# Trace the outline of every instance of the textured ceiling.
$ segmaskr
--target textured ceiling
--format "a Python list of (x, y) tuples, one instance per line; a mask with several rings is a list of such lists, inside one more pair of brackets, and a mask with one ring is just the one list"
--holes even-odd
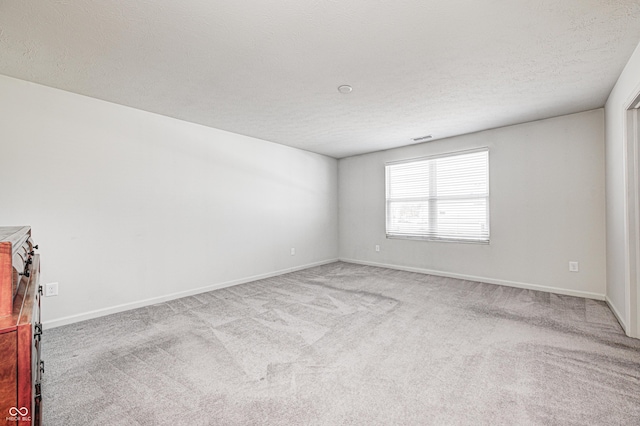
[[(640, 0), (286, 0), (182, 0), (0, 0), (0, 73), (105, 100), (339, 158), (413, 143), (412, 138), (432, 134), (435, 139), (601, 107), (640, 39)], [(353, 92), (345, 96), (336, 90), (342, 84), (352, 85)]]

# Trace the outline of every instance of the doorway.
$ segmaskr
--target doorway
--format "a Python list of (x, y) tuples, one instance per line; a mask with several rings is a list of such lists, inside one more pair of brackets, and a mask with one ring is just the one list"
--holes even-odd
[(626, 239), (626, 274), (625, 293), (628, 329), (627, 334), (631, 337), (640, 338), (640, 92), (627, 108), (625, 126), (627, 164), (626, 177), (627, 190), (626, 195), (627, 212), (626, 223), (627, 232)]

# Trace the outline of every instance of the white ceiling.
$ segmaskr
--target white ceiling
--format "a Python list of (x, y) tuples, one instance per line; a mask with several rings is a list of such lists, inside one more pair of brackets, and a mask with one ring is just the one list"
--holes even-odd
[[(339, 158), (413, 143), (412, 138), (430, 134), (435, 139), (601, 107), (640, 39), (640, 0), (181, 0), (0, 0), (0, 73), (105, 100)], [(352, 85), (353, 92), (345, 96), (336, 90), (342, 84)]]

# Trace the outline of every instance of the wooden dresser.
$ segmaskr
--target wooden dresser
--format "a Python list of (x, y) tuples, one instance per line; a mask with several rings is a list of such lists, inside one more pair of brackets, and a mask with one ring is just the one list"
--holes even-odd
[(40, 314), (40, 304), (41, 288), (39, 284), (39, 255), (34, 252), (39, 247), (32, 244), (30, 227), (0, 227), (0, 425), (41, 425), (41, 376), (44, 371), (44, 362), (40, 359), (42, 328)]

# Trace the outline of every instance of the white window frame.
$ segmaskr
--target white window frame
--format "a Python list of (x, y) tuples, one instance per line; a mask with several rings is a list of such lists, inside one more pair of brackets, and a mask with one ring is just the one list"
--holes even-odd
[[(385, 163), (385, 188), (386, 192), (385, 201), (385, 209), (386, 215), (385, 222), (386, 238), (413, 239), (431, 241), (483, 244), (490, 244), (490, 202), (489, 179), (489, 151), (488, 146), (476, 149), (461, 151)], [(430, 194), (435, 186), (434, 179), (435, 167), (427, 165), (430, 178), (429, 185), (429, 196), (412, 198), (390, 197), (390, 169), (395, 165), (414, 163), (429, 162), (448, 157), (459, 156), (486, 151), (487, 158), (486, 165), (486, 193), (457, 195), (456, 197), (440, 197)], [(439, 201), (451, 200), (453, 198), (462, 200), (486, 199), (486, 222), (484, 226), (482, 235), (459, 235), (454, 237), (450, 235), (444, 236), (442, 232), (438, 230), (437, 224), (438, 210), (437, 206)], [(413, 201), (427, 204), (429, 213), (425, 225), (426, 230), (418, 232), (412, 232), (412, 230), (399, 230), (396, 222), (395, 226), (391, 222), (391, 210), (393, 203), (404, 202)]]

